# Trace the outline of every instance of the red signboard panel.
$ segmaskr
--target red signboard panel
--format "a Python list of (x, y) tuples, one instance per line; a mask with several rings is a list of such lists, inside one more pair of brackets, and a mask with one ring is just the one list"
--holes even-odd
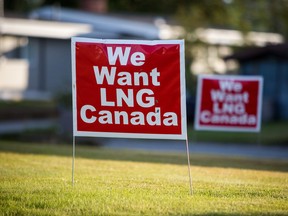
[(196, 103), (195, 122), (195, 129), (200, 130), (212, 130), (235, 131), (239, 131), (256, 132), (260, 131), (261, 125), (262, 88), (263, 82), (262, 77), (256, 76), (237, 76), (203, 75), (198, 77), (197, 99)]
[(166, 41), (101, 40), (82, 38), (72, 38), (73, 106), (73, 117), (74, 135), (80, 136), (122, 137), (143, 138), (185, 139), (186, 130), (185, 90), (184, 59), (184, 46), (182, 40)]

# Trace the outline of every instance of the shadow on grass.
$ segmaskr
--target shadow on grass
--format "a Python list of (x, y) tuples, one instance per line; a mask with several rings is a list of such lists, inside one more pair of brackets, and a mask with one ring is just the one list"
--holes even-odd
[[(201, 214), (193, 214), (195, 216), (242, 216), (246, 214), (240, 213), (234, 213), (234, 214), (222, 212), (217, 213), (213, 212), (209, 213)], [(262, 213), (256, 212), (254, 213), (250, 213), (247, 215), (253, 216), (257, 216), (261, 215), (263, 216), (267, 215), (271, 215), (271, 213)], [(273, 216), (282, 216), (286, 214), (277, 213), (275, 215), (273, 212)], [(188, 216), (192, 214), (187, 214), (188, 215), (182, 215), (184, 216)]]
[[(130, 150), (115, 150), (92, 146), (84, 146), (76, 145), (76, 159), (81, 158), (105, 160), (126, 161), (170, 164), (187, 165), (187, 158), (186, 153), (166, 153)], [(217, 167), (259, 170), (275, 171), (288, 172), (288, 161), (281, 161), (258, 159), (251, 159), (228, 157), (212, 156), (193, 154), (190, 157), (191, 166)], [(0, 152), (10, 152), (24, 154), (28, 154), (51, 155), (71, 157), (72, 159), (72, 145), (48, 144), (29, 144), (25, 143), (0, 141)]]

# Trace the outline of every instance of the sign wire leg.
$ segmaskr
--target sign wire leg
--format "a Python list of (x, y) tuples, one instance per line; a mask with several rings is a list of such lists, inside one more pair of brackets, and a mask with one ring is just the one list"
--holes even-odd
[(73, 151), (72, 155), (73, 153), (72, 158), (72, 185), (74, 188), (74, 179), (75, 165), (75, 137), (73, 134), (73, 150), (71, 151)]
[(186, 137), (186, 150), (187, 154), (188, 168), (189, 177), (190, 189), (190, 195), (193, 195), (193, 190), (192, 179), (191, 170), (190, 161), (189, 148), (188, 141), (188, 137)]

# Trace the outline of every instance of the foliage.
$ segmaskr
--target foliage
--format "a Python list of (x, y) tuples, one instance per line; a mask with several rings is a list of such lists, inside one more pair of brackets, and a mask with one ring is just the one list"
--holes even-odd
[(56, 104), (57, 102), (57, 104), (66, 108), (72, 110), (72, 95), (69, 91), (68, 93), (64, 93), (58, 94), (59, 95), (55, 96), (54, 100)]
[(179, 4), (179, 1), (173, 0), (157, 0), (157, 4), (155, 4), (155, 1), (151, 0), (145, 0), (147, 1), (139, 0), (120, 0), (122, 1), (116, 0), (109, 0), (109, 10), (112, 12), (124, 12), (137, 13), (156, 14), (174, 14), (178, 4)]
[(185, 4), (179, 5), (176, 16), (183, 25), (190, 31), (198, 27), (215, 27), (236, 29), (244, 32), (251, 31), (273, 32), (280, 33), (287, 37), (288, 35), (288, 1), (286, 0), (269, 1), (257, 0), (253, 1), (247, 0), (215, 0), (213, 1), (206, 0), (202, 1), (189, 1)]
[(185, 155), (141, 152), (119, 151), (81, 147), (76, 147), (75, 186), (71, 187), (71, 148), (66, 146), (36, 145), (29, 145), (21, 143), (0, 143), (0, 200), (0, 212), (5, 215), (288, 215), (287, 193), (288, 189), (287, 162), (247, 160), (243, 159), (219, 158), (193, 155), (192, 170), (194, 193), (192, 197), (189, 193), (189, 188), (187, 168)]
[(199, 27), (209, 27), (235, 29), (245, 32), (253, 30), (251, 31), (277, 32), (287, 36), (288, 34), (288, 1), (286, 0), (269, 1), (257, 0), (252, 1), (250, 0), (201, 0), (159, 0), (156, 5), (154, 0), (143, 1), (139, 0), (125, 0), (121, 1), (113, 0), (109, 0), (109, 9), (113, 12), (140, 13), (164, 15), (174, 16), (180, 23), (185, 26), (188, 31), (191, 31)]
[(55, 103), (50, 101), (34, 101), (25, 100), (21, 101), (0, 101), (0, 120), (4, 121), (17, 119), (18, 120), (30, 119), (49, 118), (55, 118), (58, 114), (57, 107)]
[(5, 10), (12, 11), (20, 13), (25, 13), (29, 12), (35, 8), (47, 5), (52, 5), (66, 7), (70, 7), (74, 8), (78, 7), (78, 0), (32, 0), (7, 0), (3, 2), (5, 3), (4, 4)]
[(0, 100), (0, 109), (5, 108), (7, 108), (12, 109), (13, 107), (21, 109), (25, 109), (33, 107), (34, 108), (51, 108), (55, 107), (55, 103), (53, 101), (35, 100), (22, 100), (18, 101), (6, 100)]
[[(244, 32), (252, 30), (256, 31), (273, 32), (280, 33), (287, 37), (288, 35), (288, 0), (265, 1), (261, 0), (212, 0), (158, 0), (156, 5), (154, 0), (120, 0), (109, 0), (108, 3), (109, 12), (118, 13), (134, 13), (151, 14), (165, 16), (173, 16), (190, 31), (198, 27), (215, 27), (236, 29)], [(27, 12), (43, 5), (59, 5), (63, 7), (77, 8), (81, 5), (79, 0), (36, 0), (32, 1), (24, 0), (10, 0), (5, 2), (5, 9), (20, 12)]]

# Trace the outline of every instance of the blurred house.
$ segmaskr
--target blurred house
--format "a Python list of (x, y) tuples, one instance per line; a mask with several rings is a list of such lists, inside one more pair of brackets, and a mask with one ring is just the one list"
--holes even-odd
[(158, 20), (154, 23), (132, 20), (101, 14), (94, 14), (80, 11), (54, 7), (45, 7), (34, 11), (30, 15), (30, 19), (0, 18), (0, 51), (1, 55), (0, 62), (0, 98), (15, 99), (27, 98), (34, 99), (48, 99), (58, 94), (66, 93), (71, 91), (71, 37), (76, 36), (105, 39), (147, 39), (151, 40), (162, 39), (172, 39), (179, 38), (184, 31), (181, 27), (168, 25), (164, 22)]
[(277, 45), (270, 45), (263, 47), (257, 48), (253, 48), (245, 49), (232, 55), (226, 57), (225, 59), (227, 63), (232, 60), (236, 60), (239, 64), (239, 73), (245, 75), (259, 75), (263, 76), (264, 80), (263, 103), (263, 120), (288, 120), (288, 44), (279, 44)]
[(193, 46), (191, 49), (191, 53), (193, 60), (191, 67), (191, 72), (196, 75), (199, 74), (206, 74), (217, 73), (222, 74), (228, 71), (238, 69), (238, 64), (234, 61), (229, 61), (227, 64), (222, 58), (233, 53), (233, 49), (241, 47), (248, 46), (262, 47), (268, 44), (276, 44), (283, 43), (284, 39), (281, 35), (276, 33), (256, 32), (249, 32), (245, 34), (242, 32), (235, 30), (218, 29), (210, 28), (198, 28), (193, 32), (188, 35), (188, 41), (192, 42)]
[(2, 55), (0, 61), (0, 66), (1, 70), (0, 77), (0, 98), (5, 99), (19, 99), (23, 98), (36, 99), (49, 99), (53, 92), (65, 90), (70, 87), (71, 83), (69, 79), (70, 57), (70, 37), (92, 32), (89, 25), (42, 21), (19, 19), (3, 18), (1, 21), (1, 51)]

